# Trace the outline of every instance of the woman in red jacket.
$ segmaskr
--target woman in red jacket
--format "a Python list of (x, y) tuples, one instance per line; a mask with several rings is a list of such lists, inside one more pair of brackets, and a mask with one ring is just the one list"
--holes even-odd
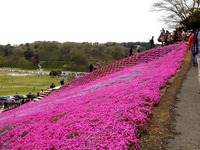
[[(191, 50), (193, 45), (194, 39), (194, 33), (192, 33), (189, 38), (188, 41), (188, 50), (190, 50), (193, 51)], [(195, 56), (192, 52), (192, 62), (194, 67), (197, 66), (197, 61)]]

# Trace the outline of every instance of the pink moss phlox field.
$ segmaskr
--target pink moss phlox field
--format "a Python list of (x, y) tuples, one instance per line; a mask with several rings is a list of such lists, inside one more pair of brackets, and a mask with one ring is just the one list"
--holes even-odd
[(176, 74), (177, 70), (181, 68), (181, 63), (183, 60), (187, 47), (185, 43), (179, 43), (173, 45), (150, 50), (124, 59), (108, 65), (94, 71), (74, 81), (68, 85), (64, 85), (63, 87), (40, 101), (27, 103), (17, 108), (0, 114), (0, 149), (7, 150), (33, 150), (62, 149), (85, 150), (103, 149), (116, 150), (128, 149), (129, 146), (136, 150), (139, 149), (139, 144), (138, 139), (142, 130), (148, 128), (149, 117), (152, 112), (151, 108), (160, 101), (160, 89), (166, 86), (170, 78)]

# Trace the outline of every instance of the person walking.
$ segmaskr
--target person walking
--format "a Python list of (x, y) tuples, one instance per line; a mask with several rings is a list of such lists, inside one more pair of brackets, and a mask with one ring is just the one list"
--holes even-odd
[[(193, 54), (196, 55), (198, 68), (198, 73), (199, 83), (200, 85), (200, 28), (199, 28), (195, 31), (194, 36), (194, 40), (193, 44), (192, 49)], [(200, 95), (200, 90), (199, 93)]]

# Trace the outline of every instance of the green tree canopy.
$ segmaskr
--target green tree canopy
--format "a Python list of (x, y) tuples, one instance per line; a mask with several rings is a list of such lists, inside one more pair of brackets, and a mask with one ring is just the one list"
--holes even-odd
[(186, 29), (195, 29), (200, 27), (200, 11), (197, 11), (195, 12), (188, 17), (184, 20), (179, 23), (186, 27)]
[(200, 0), (161, 0), (159, 1), (154, 3), (151, 9), (152, 11), (156, 11), (163, 12), (163, 15), (161, 16), (161, 20), (168, 24), (168, 26), (173, 27), (180, 24), (182, 22), (189, 18), (190, 16), (194, 16), (192, 15), (197, 12), (198, 13), (200, 9)]
[[(45, 68), (52, 69), (61, 69), (69, 71), (89, 71), (88, 67), (90, 64), (94, 64), (98, 60), (102, 66), (112, 62), (123, 58), (128, 56), (130, 46), (134, 47), (138, 44), (132, 42), (126, 43), (122, 43), (110, 42), (102, 44), (98, 43), (93, 43), (83, 42), (85, 43), (67, 42), (63, 43), (47, 41), (37, 41), (33, 43), (22, 44), (16, 47), (9, 45), (0, 45), (0, 49), (1, 63), (1, 67), (15, 67), (35, 69), (38, 68), (38, 64), (40, 64), (44, 70)], [(149, 48), (148, 43), (141, 43), (142, 48), (145, 49)]]

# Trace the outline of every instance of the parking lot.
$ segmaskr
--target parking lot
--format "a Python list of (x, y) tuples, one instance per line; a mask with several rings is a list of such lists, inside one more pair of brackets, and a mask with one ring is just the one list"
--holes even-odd
[(7, 96), (1, 96), (0, 99), (0, 107), (1, 111), (9, 110), (19, 106), (23, 104), (33, 100), (33, 99), (37, 97), (35, 94), (29, 94), (25, 95), (21, 95)]

